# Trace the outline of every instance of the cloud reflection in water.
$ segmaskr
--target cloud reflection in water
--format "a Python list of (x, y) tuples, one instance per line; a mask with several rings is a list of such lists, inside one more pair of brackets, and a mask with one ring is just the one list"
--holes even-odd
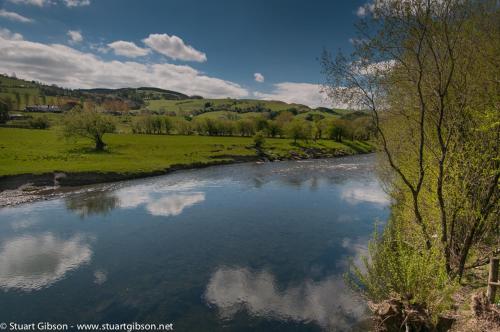
[(388, 196), (382, 189), (379, 183), (375, 182), (370, 182), (368, 183), (358, 183), (346, 185), (342, 190), (341, 195), (341, 199), (353, 205), (364, 202), (372, 203), (378, 205), (385, 206), (389, 204), (389, 200)]
[(291, 286), (283, 290), (278, 290), (274, 276), (266, 271), (253, 272), (245, 268), (220, 268), (212, 276), (206, 289), (205, 296), (207, 302), (217, 307), (222, 318), (229, 319), (239, 311), (245, 309), (252, 315), (260, 317), (301, 322), (314, 322), (326, 329), (345, 329), (362, 319), (365, 314), (365, 308), (349, 289), (345, 285), (342, 278), (338, 276), (332, 276), (318, 282), (308, 280), (297, 286)]
[(63, 278), (66, 273), (77, 268), (91, 261), (92, 251), (89, 245), (82, 236), (74, 236), (68, 240), (64, 240), (57, 237), (50, 233), (38, 235), (28, 235), (16, 237), (6, 241), (0, 249), (0, 288), (7, 289), (18, 289), (26, 291), (37, 290), (48, 286)]
[(165, 188), (161, 188), (157, 189), (151, 186), (139, 186), (121, 189), (116, 192), (118, 196), (121, 208), (135, 208), (144, 204), (146, 210), (152, 215), (157, 216), (176, 216), (180, 214), (187, 208), (205, 200), (205, 193), (197, 191), (192, 192), (187, 190), (192, 189), (192, 184), (186, 183), (181, 186), (172, 186)]
[(175, 216), (181, 214), (184, 209), (197, 203), (201, 202), (205, 200), (205, 193), (190, 193), (188, 194), (175, 194), (166, 196), (150, 202), (146, 205), (146, 209), (153, 215), (158, 216)]

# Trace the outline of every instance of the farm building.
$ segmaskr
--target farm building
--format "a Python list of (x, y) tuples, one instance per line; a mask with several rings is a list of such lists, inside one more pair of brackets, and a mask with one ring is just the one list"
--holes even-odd
[(37, 112), (56, 113), (60, 113), (62, 112), (60, 108), (58, 106), (52, 105), (32, 105), (30, 106), (26, 106), (25, 111), (28, 112)]

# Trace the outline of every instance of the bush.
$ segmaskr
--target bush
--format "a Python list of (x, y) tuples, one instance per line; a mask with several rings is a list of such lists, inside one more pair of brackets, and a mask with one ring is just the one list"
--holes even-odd
[(253, 138), (255, 148), (260, 149), (265, 143), (265, 138), (262, 132), (260, 131), (256, 133)]
[(432, 249), (418, 248), (413, 247), (410, 243), (404, 240), (400, 230), (395, 227), (395, 223), (389, 221), (381, 237), (376, 231), (368, 249), (368, 256), (362, 257), (362, 266), (351, 264), (348, 276), (348, 282), (370, 300), (376, 303), (391, 298), (398, 298), (408, 301), (413, 304), (424, 304), (429, 310), (435, 320), (437, 315), (450, 308), (452, 302), (451, 296), (456, 289), (455, 284), (450, 280), (444, 267), (444, 258), (438, 247), (433, 247)]
[(32, 118), (28, 122), (29, 127), (33, 129), (48, 129), (50, 126), (50, 122), (47, 116), (45, 114), (44, 116)]
[(7, 104), (1, 101), (0, 102), (0, 123), (6, 123), (9, 119), (9, 108)]

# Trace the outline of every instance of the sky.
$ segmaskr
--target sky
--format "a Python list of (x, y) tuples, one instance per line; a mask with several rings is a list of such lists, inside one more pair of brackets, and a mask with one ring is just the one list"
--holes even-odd
[(337, 0), (197, 0), (0, 0), (0, 73), (14, 74), (18, 77), (71, 88), (86, 88), (105, 87), (110, 88), (152, 86), (211, 98), (250, 98), (302, 103), (313, 107), (322, 106), (336, 106), (320, 92), (323, 81), (319, 59), (324, 48), (335, 53), (339, 49), (349, 53), (352, 48), (351, 40), (355, 37), (354, 24), (362, 14), (366, 0), (341, 1)]

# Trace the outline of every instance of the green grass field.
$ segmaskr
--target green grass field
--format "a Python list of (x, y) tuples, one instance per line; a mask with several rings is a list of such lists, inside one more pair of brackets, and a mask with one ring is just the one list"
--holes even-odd
[[(36, 174), (55, 171), (78, 172), (92, 171), (97, 172), (137, 173), (163, 170), (172, 165), (179, 164), (186, 165), (233, 159), (233, 157), (256, 156), (257, 152), (253, 147), (253, 142), (252, 138), (236, 137), (180, 136), (117, 134), (108, 134), (103, 137), (108, 146), (106, 152), (96, 152), (92, 150), (93, 144), (88, 140), (83, 139), (66, 141), (60, 134), (58, 130), (41, 130), (6, 128), (0, 128), (0, 176), (31, 173)], [(367, 143), (347, 141), (343, 144), (328, 140), (306, 143), (301, 141), (296, 147), (290, 139), (267, 139), (263, 149), (268, 155), (277, 158), (289, 158), (291, 154), (304, 155), (304, 148), (312, 148), (351, 154), (370, 151), (371, 147)]]

